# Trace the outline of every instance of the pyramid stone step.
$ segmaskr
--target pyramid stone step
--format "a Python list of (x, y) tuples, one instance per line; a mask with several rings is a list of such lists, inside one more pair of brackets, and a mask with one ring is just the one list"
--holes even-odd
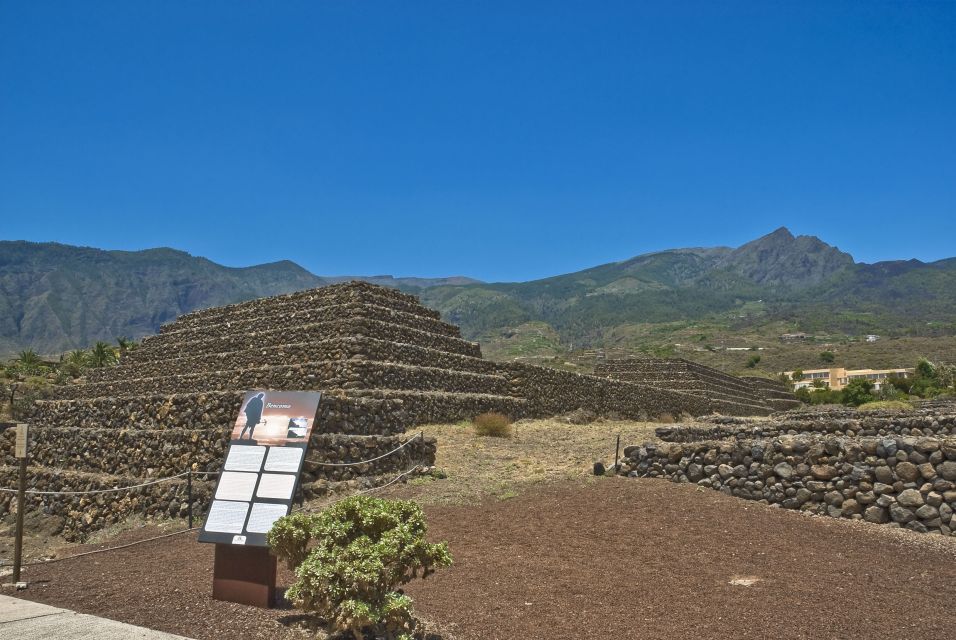
[(70, 386), (58, 389), (60, 399), (74, 399), (137, 395), (142, 395), (150, 392), (164, 394), (223, 391), (233, 389), (318, 390), (333, 388), (381, 388), (468, 392), (509, 395), (511, 390), (508, 380), (501, 376), (393, 363), (358, 360), (330, 360), (326, 361), (235, 370), (213, 371), (191, 374), (135, 379)]
[(440, 319), (440, 314), (436, 311), (423, 306), (415, 296), (403, 293), (395, 289), (386, 288), (357, 281), (256, 299), (234, 304), (198, 310), (180, 316), (175, 323), (185, 327), (207, 323), (216, 323), (243, 315), (248, 311), (259, 313), (310, 307), (320, 303), (322, 299), (350, 297), (354, 300), (372, 300), (378, 305), (435, 319)]
[(175, 348), (181, 344), (206, 338), (214, 338), (229, 335), (288, 328), (305, 324), (311, 324), (356, 317), (374, 319), (452, 338), (461, 338), (460, 331), (457, 326), (432, 319), (369, 304), (350, 303), (346, 304), (314, 307), (279, 315), (261, 315), (237, 322), (220, 324), (202, 325), (178, 331), (168, 331), (144, 338), (142, 342), (143, 347), (161, 345), (168, 348)]
[(445, 352), (409, 344), (359, 336), (279, 345), (272, 348), (257, 348), (230, 352), (189, 355), (161, 360), (94, 369), (88, 375), (88, 383), (96, 383), (165, 376), (282, 365), (291, 362), (306, 362), (359, 359), (439, 368), (477, 373), (495, 374), (497, 368), (495, 363), (478, 358)]
[(387, 341), (410, 344), (439, 351), (480, 358), (481, 352), (478, 344), (461, 339), (359, 316), (316, 323), (308, 323), (292, 327), (201, 338), (177, 344), (174, 348), (146, 341), (136, 349), (126, 354), (122, 362), (123, 366), (147, 362), (160, 362), (170, 357), (224, 353), (256, 349), (278, 348), (285, 344), (294, 344), (332, 339), (364, 336)]

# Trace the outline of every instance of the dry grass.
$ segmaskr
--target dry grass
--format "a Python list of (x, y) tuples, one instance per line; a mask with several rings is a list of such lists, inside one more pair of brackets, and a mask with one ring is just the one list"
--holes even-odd
[(475, 436), (468, 421), (456, 424), (427, 425), (420, 428), (429, 436), (437, 437), (438, 444), (436, 466), (448, 476), (444, 479), (418, 478), (391, 492), (394, 497), (413, 498), (425, 503), (460, 504), (491, 497), (506, 500), (544, 483), (569, 479), (592, 480), (593, 461), (601, 460), (608, 466), (613, 464), (616, 438), (620, 433), (622, 451), (625, 446), (655, 440), (654, 429), (660, 423), (610, 422), (599, 421), (589, 425), (575, 425), (553, 420), (522, 420), (512, 425), (512, 438), (487, 438)]
[(888, 400), (886, 401), (877, 401), (866, 403), (858, 407), (858, 411), (864, 412), (871, 411), (906, 411), (911, 410), (914, 408), (912, 404), (908, 402), (895, 400)]
[(509, 438), (512, 434), (512, 422), (510, 418), (500, 413), (492, 412), (485, 412), (473, 418), (472, 423), (476, 434), (480, 436)]

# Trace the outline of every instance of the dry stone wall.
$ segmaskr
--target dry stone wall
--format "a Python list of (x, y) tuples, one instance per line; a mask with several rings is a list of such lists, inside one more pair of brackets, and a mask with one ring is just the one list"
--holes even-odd
[[(169, 358), (190, 357), (200, 355), (214, 355), (239, 351), (257, 350), (264, 351), (280, 349), (286, 345), (360, 336), (370, 337), (391, 342), (411, 344), (449, 353), (481, 358), (480, 345), (461, 339), (435, 334), (409, 327), (362, 317), (349, 318), (319, 323), (309, 323), (286, 328), (232, 334), (182, 342), (173, 349), (160, 345), (144, 344), (126, 355), (122, 363), (137, 366), (152, 364)], [(103, 371), (108, 376), (111, 369), (107, 369)]]
[(660, 430), (658, 435), (671, 442), (626, 447), (619, 473), (632, 477), (662, 477), (677, 482), (691, 482), (741, 498), (827, 516), (860, 519), (875, 523), (946, 535), (956, 534), (956, 405), (930, 413), (902, 414), (833, 419), (820, 412), (808, 421), (777, 419), (764, 424), (718, 424), (701, 428), (678, 427)]

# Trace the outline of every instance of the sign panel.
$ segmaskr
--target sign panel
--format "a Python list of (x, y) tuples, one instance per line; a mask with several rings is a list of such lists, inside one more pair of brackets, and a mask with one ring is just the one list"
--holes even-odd
[(28, 425), (22, 423), (17, 425), (16, 431), (15, 450), (15, 457), (19, 459), (26, 458), (28, 453), (28, 446), (29, 438)]
[(258, 391), (246, 392), (231, 437), (230, 443), (209, 512), (199, 536), (200, 542), (266, 547), (266, 535), (275, 521), (290, 512), (321, 396), (319, 392)]

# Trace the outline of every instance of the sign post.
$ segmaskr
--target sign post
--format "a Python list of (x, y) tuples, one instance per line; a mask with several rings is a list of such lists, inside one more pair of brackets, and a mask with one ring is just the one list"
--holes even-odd
[(21, 582), (22, 555), (24, 524), (25, 498), (27, 479), (27, 468), (29, 448), (29, 425), (22, 423), (0, 423), (0, 432), (10, 428), (16, 428), (15, 447), (15, 457), (18, 461), (17, 517), (16, 515), (13, 581), (17, 588), (25, 587)]
[(198, 539), (216, 544), (213, 585), (213, 598), (268, 608), (272, 606), (275, 594), (276, 558), (270, 554), (266, 537), (274, 522), (290, 513), (304, 462), (313, 425), (321, 396), (320, 392), (250, 391), (244, 397), (210, 507)]

